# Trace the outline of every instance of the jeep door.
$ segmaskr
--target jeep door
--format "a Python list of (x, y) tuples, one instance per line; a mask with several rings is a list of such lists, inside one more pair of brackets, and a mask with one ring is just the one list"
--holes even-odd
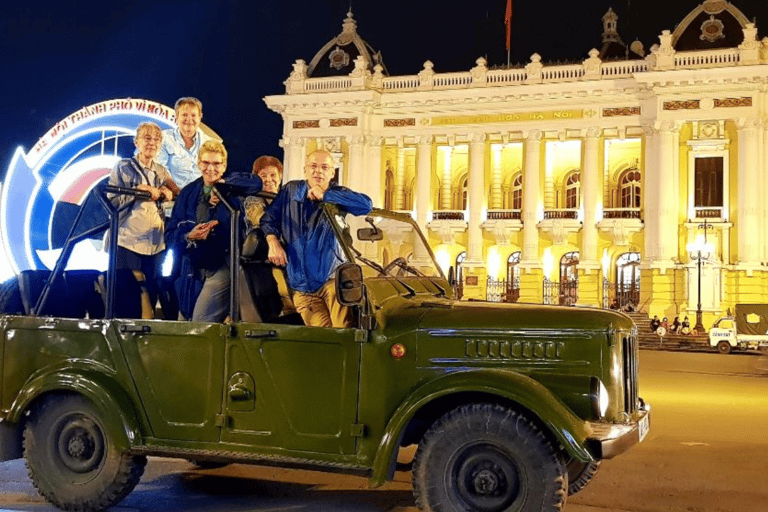
[(356, 448), (354, 435), (357, 412), (359, 359), (361, 344), (355, 338), (366, 333), (355, 329), (345, 329), (253, 323), (242, 323), (237, 326), (237, 334), (228, 339), (226, 353), (225, 413), (227, 426), (222, 432), (222, 441), (319, 453), (352, 454)]
[(161, 439), (212, 442), (219, 442), (220, 429), (217, 423), (221, 411), (225, 342), (227, 330), (227, 325), (210, 323), (141, 320), (127, 321), (113, 321), (116, 329), (152, 430), (153, 437)]

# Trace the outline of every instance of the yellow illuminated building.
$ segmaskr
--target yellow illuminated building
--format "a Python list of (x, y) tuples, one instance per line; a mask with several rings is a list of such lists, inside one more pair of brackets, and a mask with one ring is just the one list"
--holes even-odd
[[(768, 38), (758, 39), (758, 29), (733, 3), (709, 0), (698, 6), (671, 31), (664, 30), (647, 54), (637, 42), (625, 47), (616, 33), (616, 16), (610, 9), (604, 18), (603, 45), (578, 64), (548, 65), (535, 53), (524, 68), (490, 69), (481, 57), (468, 72), (436, 73), (428, 60), (415, 76), (387, 76), (381, 57), (359, 37), (351, 13), (344, 22), (343, 30), (308, 63), (297, 59), (287, 80), (285, 94), (266, 97), (266, 104), (284, 118), (285, 179), (300, 179), (305, 155), (317, 146), (327, 148), (339, 158), (339, 183), (370, 194), (377, 206), (410, 212), (425, 231), (442, 267), (459, 269), (463, 298), (601, 306), (631, 302), (651, 315), (690, 317), (693, 324), (700, 300), (706, 327), (737, 303), (768, 303), (768, 48)], [(423, 255), (412, 254), (408, 233), (403, 233), (397, 256), (409, 257), (416, 265)]]

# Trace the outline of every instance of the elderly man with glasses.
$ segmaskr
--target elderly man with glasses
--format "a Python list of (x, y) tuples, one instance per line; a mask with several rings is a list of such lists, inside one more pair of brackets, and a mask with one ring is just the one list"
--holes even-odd
[(294, 180), (285, 184), (262, 216), (260, 225), (266, 236), (269, 248), (268, 257), (273, 264), (287, 267), (288, 284), (294, 290), (293, 303), (307, 326), (349, 327), (349, 308), (341, 305), (337, 300), (333, 278), (336, 269), (345, 259), (338, 244), (331, 226), (319, 204), (323, 202), (333, 203), (343, 211), (358, 215), (368, 214), (372, 207), (372, 201), (367, 195), (339, 186), (330, 184), (335, 168), (332, 155), (324, 150), (316, 150), (307, 157), (304, 180)]

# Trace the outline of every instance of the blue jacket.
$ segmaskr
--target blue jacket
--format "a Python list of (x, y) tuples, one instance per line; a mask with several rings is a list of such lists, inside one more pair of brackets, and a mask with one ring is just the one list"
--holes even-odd
[[(308, 186), (306, 180), (295, 180), (284, 185), (266, 210), (260, 221), (260, 226), (266, 235), (272, 234), (280, 238), (284, 245), (287, 257), (287, 276), (290, 287), (300, 292), (313, 293), (320, 289), (326, 281), (332, 277), (335, 270), (346, 259), (338, 243), (329, 221), (325, 216), (319, 202), (310, 200), (307, 196)], [(339, 186), (331, 186), (324, 194), (324, 201), (338, 206), (342, 211), (358, 215), (365, 215), (371, 211), (372, 201), (367, 195)]]
[[(179, 309), (185, 318), (190, 318), (203, 284), (203, 271), (214, 271), (227, 263), (230, 252), (230, 213), (221, 201), (217, 206), (206, 208), (203, 219), (198, 219), (198, 207), (204, 186), (202, 176), (185, 186), (176, 198), (170, 220), (166, 226), (165, 238), (166, 244), (174, 250), (175, 257), (181, 258), (181, 273), (176, 285), (179, 302)], [(226, 184), (217, 186), (227, 198), (231, 205), (241, 213), (241, 237), (244, 224), (240, 196), (257, 194), (263, 185), (258, 175), (228, 175)], [(220, 223), (213, 228), (207, 239), (189, 243), (184, 237), (199, 223), (217, 219)]]

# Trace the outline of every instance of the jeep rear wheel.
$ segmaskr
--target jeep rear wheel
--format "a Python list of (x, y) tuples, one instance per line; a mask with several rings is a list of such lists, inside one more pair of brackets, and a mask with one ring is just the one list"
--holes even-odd
[(479, 512), (528, 511), (556, 512), (563, 509), (567, 495), (568, 477), (564, 466), (550, 443), (532, 422), (517, 412), (492, 404), (474, 404), (463, 406), (445, 415), (428, 430), (419, 446), (414, 460), (413, 485), (416, 504), (420, 509), (431, 512), (441, 512), (470, 510)]
[(22, 301), (18, 282), (18, 278), (14, 276), (8, 280), (0, 284), (0, 314), (24, 315), (24, 309)]
[(570, 496), (582, 490), (592, 479), (599, 468), (601, 463), (600, 461), (592, 462), (581, 462), (574, 459), (570, 459), (566, 466), (569, 484), (568, 489), (568, 495)]
[(60, 395), (47, 399), (36, 411), (27, 423), (24, 434), (24, 453), (31, 480), (40, 493), (49, 501), (61, 509), (82, 512), (99, 511), (118, 503), (135, 487), (144, 471), (147, 459), (142, 456), (133, 456), (119, 450), (104, 424), (106, 419), (90, 401), (78, 395)]
[(724, 340), (719, 342), (718, 341), (717, 348), (718, 352), (722, 354), (728, 354), (731, 352), (731, 348), (732, 348), (729, 342)]

